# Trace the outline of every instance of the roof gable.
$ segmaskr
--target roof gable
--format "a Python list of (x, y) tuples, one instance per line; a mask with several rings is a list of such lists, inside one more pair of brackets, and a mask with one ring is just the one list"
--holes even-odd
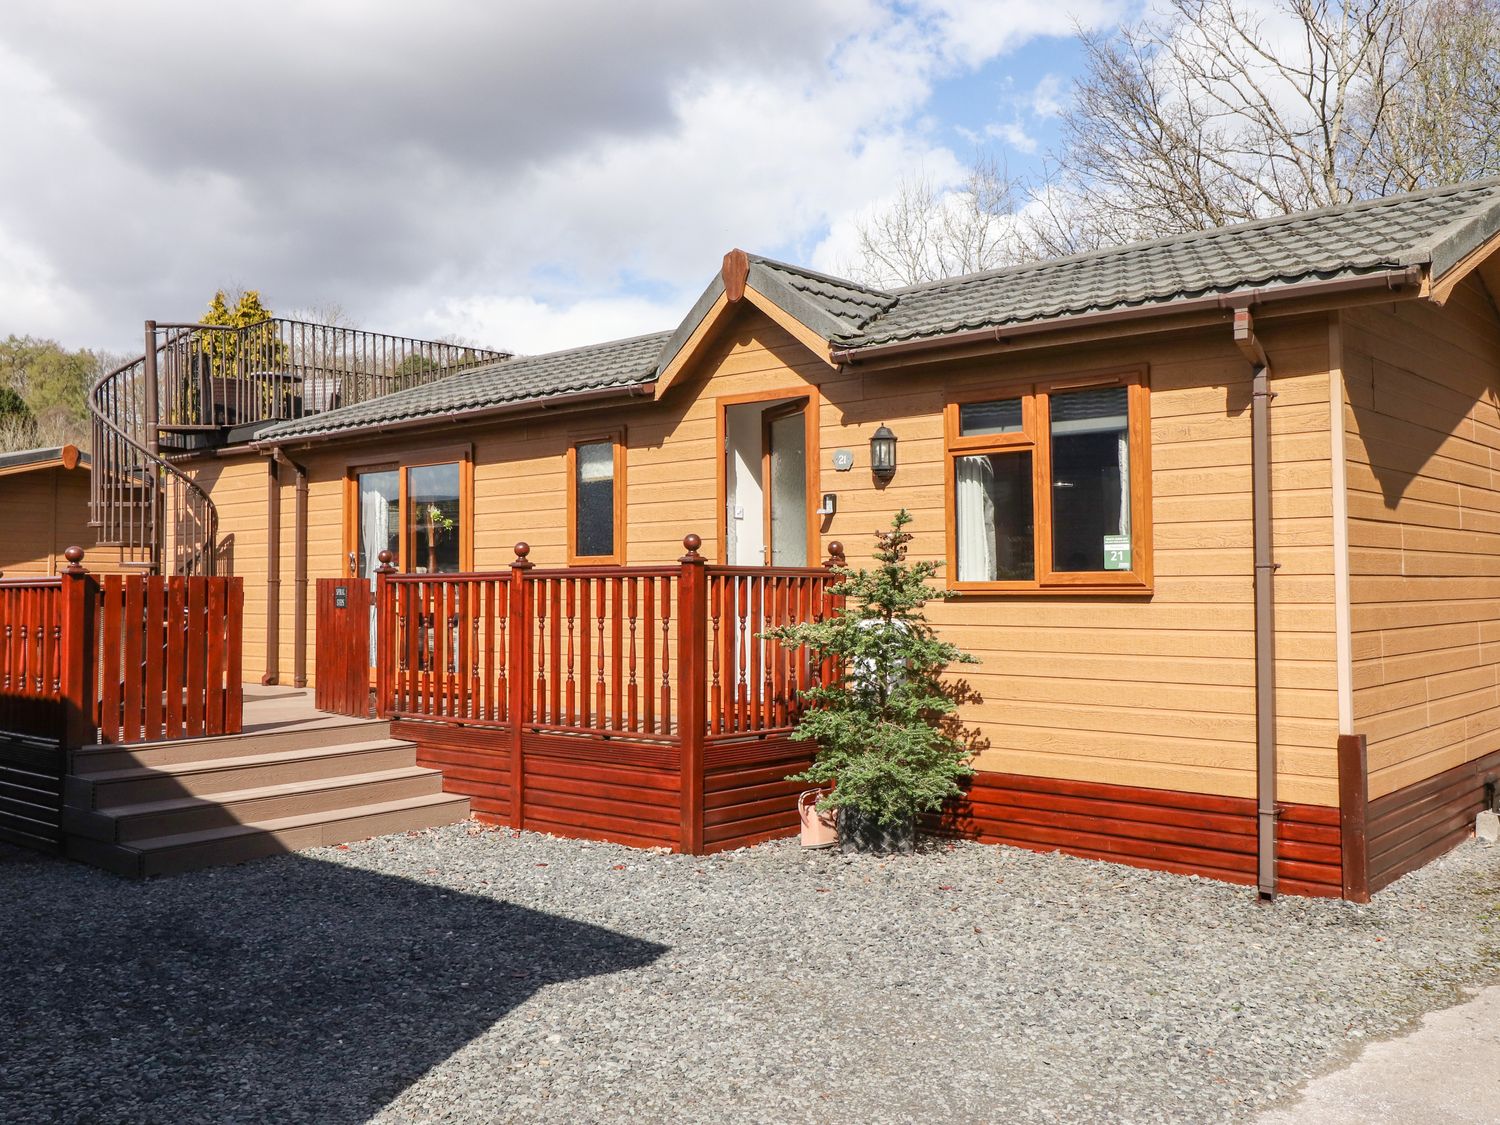
[(664, 346), (658, 365), (658, 395), (665, 392), (695, 360), (743, 300), (759, 309), (830, 366), (837, 366), (831, 355), (833, 346), (850, 333), (857, 332), (897, 302), (894, 294), (735, 249), (725, 255), (723, 266)]

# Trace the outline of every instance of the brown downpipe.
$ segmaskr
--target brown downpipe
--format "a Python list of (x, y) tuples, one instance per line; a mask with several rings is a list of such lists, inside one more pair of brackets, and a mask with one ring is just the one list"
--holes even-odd
[(1421, 266), (1409, 266), (1360, 276), (1299, 283), (1282, 286), (1058, 316), (1021, 323), (883, 344), (831, 349), (830, 358), (834, 364), (847, 364), (922, 351), (946, 349), (968, 344), (991, 343), (1006, 344), (1018, 338), (1071, 329), (1078, 329), (1171, 315), (1261, 307), (1279, 302), (1373, 290), (1397, 291), (1421, 286), (1424, 274)]
[(281, 577), (280, 554), (281, 549), (280, 534), (281, 506), (279, 464), (274, 456), (268, 460), (267, 495), (268, 526), (267, 565), (267, 591), (265, 671), (260, 681), (263, 686), (276, 685), (279, 681), (279, 628)]
[(1234, 342), (1252, 367), (1251, 412), (1255, 636), (1254, 634), (1257, 802), (1257, 886), (1261, 900), (1272, 901), (1277, 891), (1276, 858), (1277, 781), (1275, 675), (1274, 575), (1278, 565), (1274, 560), (1272, 539), (1270, 405), (1274, 395), (1269, 389), (1270, 361), (1257, 338), (1250, 310), (1243, 308), (1234, 310)]
[(294, 582), (293, 632), (294, 654), (293, 683), (296, 688), (306, 687), (308, 578), (307, 571), (308, 494), (308, 473), (305, 467), (287, 456), (281, 448), (272, 448), (271, 453), (274, 463), (290, 466), (295, 474)]

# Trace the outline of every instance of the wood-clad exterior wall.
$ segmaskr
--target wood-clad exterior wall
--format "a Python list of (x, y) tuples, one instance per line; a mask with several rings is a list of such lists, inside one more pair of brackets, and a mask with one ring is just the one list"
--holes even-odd
[[(655, 402), (608, 406), (610, 424), (623, 426), (628, 447), (628, 563), (666, 563), (678, 557), (684, 532), (700, 533), (708, 559), (720, 558), (722, 529), (718, 490), (718, 399), (785, 391), (817, 403), (819, 460), (813, 490), (838, 494), (838, 514), (819, 527), (819, 546), (840, 539), (855, 566), (869, 559), (870, 535), (901, 505), (915, 513), (918, 553), (941, 558), (945, 547), (943, 406), (948, 396), (1108, 367), (1144, 367), (1150, 388), (1154, 593), (1115, 595), (970, 596), (932, 611), (947, 636), (981, 656), (983, 663), (966, 672), (983, 699), (964, 712), (981, 730), (980, 770), (1249, 799), (1255, 784), (1249, 365), (1233, 345), (1228, 321), (1205, 329), (891, 371), (833, 370), (760, 312), (741, 311), (700, 367)], [(1260, 325), (1274, 368), (1273, 432), (1281, 798), (1300, 805), (1337, 806), (1337, 729), (1328, 409), (1329, 329), (1326, 315)], [(599, 420), (585, 413), (444, 430), (441, 443), (468, 442), (474, 458), (473, 564), (479, 570), (505, 568), (517, 541), (526, 540), (539, 567), (566, 564), (566, 452), (571, 436)], [(197, 462), (191, 469), (217, 503), (229, 566), (246, 579), (245, 668), (260, 675), (265, 643), (266, 459), (249, 454)], [(288, 450), (309, 472), (309, 576), (344, 575), (344, 480), (349, 465), (389, 459), (404, 446), (432, 446), (432, 436), (387, 437)], [(294, 495), (291, 471), (282, 470), (280, 675), (289, 683), (293, 666)], [(868, 437), (883, 422), (899, 435), (899, 469), (884, 487), (868, 471)], [(842, 448), (854, 453), (854, 471), (835, 472), (832, 458)], [(309, 611), (308, 646), (317, 644)]]
[(1444, 307), (1423, 301), (1346, 310), (1340, 328), (1344, 380), (1354, 728), (1368, 739), (1369, 798), (1372, 802), (1490, 754), (1500, 747), (1500, 424), (1500, 315), (1482, 282), (1475, 276), (1458, 287)]
[(1363, 839), (1345, 854), (1346, 885), (1354, 875), (1354, 898), (1364, 898), (1467, 838), (1500, 773), (1500, 500), (1500, 310), (1477, 274), (1456, 286), (1445, 304), (1406, 302), (1344, 311), (1334, 331), (1343, 384), (1349, 577), (1352, 736), (1366, 761), (1365, 788), (1351, 787), (1344, 803), (1363, 828)]
[(85, 548), (87, 569), (99, 573), (120, 572), (120, 549), (97, 547), (94, 528), (89, 527), (89, 471), (83, 466), (70, 470), (56, 463), (46, 466), (0, 474), (0, 574), (13, 578), (57, 575), (66, 565), (62, 553), (73, 544)]

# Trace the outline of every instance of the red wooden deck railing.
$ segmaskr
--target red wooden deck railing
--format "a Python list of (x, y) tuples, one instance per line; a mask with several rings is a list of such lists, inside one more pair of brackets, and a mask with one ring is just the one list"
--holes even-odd
[(700, 739), (740, 738), (787, 731), (797, 724), (803, 707), (801, 695), (827, 669), (758, 635), (775, 626), (820, 619), (834, 609), (832, 566), (843, 562), (839, 553), (824, 568), (752, 568), (707, 565), (697, 551), (698, 537), (688, 536), (688, 553), (673, 567), (583, 567), (535, 569), (522, 542), (508, 572), (397, 575), (387, 559), (377, 581), (377, 708), (382, 717), (444, 721), (464, 726), (520, 728), (533, 732), (680, 745), (697, 727)]
[(62, 626), (62, 578), (47, 578), (31, 580), (0, 580), (0, 731), (46, 737), (55, 735), (61, 697), (61, 663), (59, 642)]
[(73, 546), (66, 553), (69, 565), (59, 577), (27, 580), (0, 580), (0, 733), (56, 741), (66, 749), (103, 742), (159, 741), (239, 732), (242, 718), (241, 669), (242, 579), (225, 577), (91, 576), (82, 568), (83, 551)]

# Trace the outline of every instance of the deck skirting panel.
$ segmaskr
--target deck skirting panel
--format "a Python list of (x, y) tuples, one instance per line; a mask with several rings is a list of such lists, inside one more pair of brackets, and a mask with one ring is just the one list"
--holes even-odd
[(1370, 891), (1377, 891), (1462, 843), (1473, 832), (1476, 815), (1485, 809), (1487, 782), (1500, 782), (1500, 750), (1369, 801), (1366, 814)]
[(66, 771), (65, 755), (58, 744), (36, 740), (0, 736), (0, 841), (51, 852), (60, 851), (62, 840), (62, 813), (63, 777)]
[[(961, 798), (928, 823), (937, 833), (1045, 852), (1058, 851), (1078, 856), (1250, 885), (1256, 882), (1256, 813), (1253, 799), (982, 771), (974, 775)], [(1279, 888), (1285, 893), (1338, 898), (1342, 892), (1338, 808), (1284, 803), (1278, 806), (1277, 848)]]
[(748, 741), (710, 743), (705, 751), (704, 794), (704, 850), (709, 853), (733, 849), (795, 834), (799, 828), (795, 797), (808, 785), (786, 780), (787, 776), (804, 770), (812, 763), (812, 744), (785, 735)]

